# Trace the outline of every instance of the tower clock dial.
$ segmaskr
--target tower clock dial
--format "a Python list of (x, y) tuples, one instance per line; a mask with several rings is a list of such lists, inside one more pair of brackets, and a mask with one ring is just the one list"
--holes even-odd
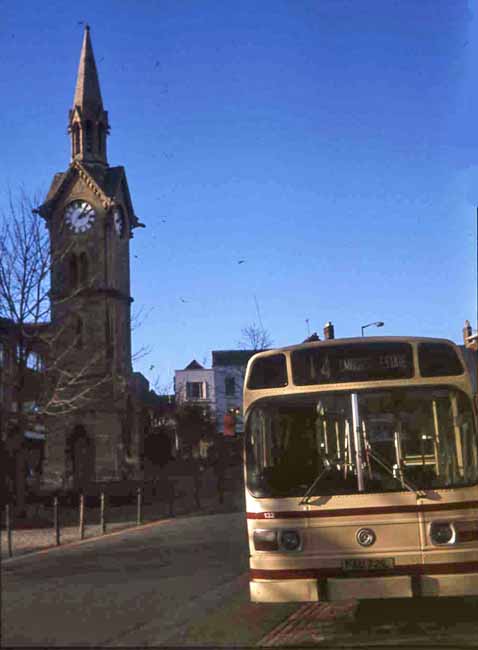
[(95, 211), (89, 203), (83, 200), (75, 200), (68, 205), (65, 209), (64, 214), (65, 221), (71, 230), (76, 233), (85, 232), (90, 229), (93, 225), (96, 215)]
[(113, 214), (114, 224), (115, 230), (118, 236), (121, 237), (123, 236), (125, 227), (125, 221), (124, 217), (123, 212), (120, 206), (118, 206), (114, 209)]

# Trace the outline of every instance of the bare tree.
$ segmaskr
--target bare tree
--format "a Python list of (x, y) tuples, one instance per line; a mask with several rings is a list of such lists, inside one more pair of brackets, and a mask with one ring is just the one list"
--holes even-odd
[(177, 405), (175, 415), (177, 432), (182, 443), (191, 450), (198, 445), (201, 438), (212, 438), (216, 432), (216, 427), (214, 415), (211, 410), (210, 406), (194, 402), (184, 402)]
[[(138, 308), (133, 310), (131, 317), (131, 330), (132, 332), (139, 329), (147, 319), (153, 310), (153, 307), (150, 307), (147, 311), (143, 304)], [(146, 357), (150, 355), (152, 351), (152, 347), (148, 345), (142, 345), (139, 349), (135, 350), (132, 355), (132, 362), (133, 364)]]
[(253, 322), (253, 323), (245, 327), (241, 330), (242, 338), (238, 344), (239, 347), (258, 351), (270, 348), (273, 346), (273, 341), (268, 331), (263, 326)]
[(52, 255), (47, 228), (33, 206), (38, 202), (29, 198), (25, 191), (21, 190), (16, 197), (9, 191), (5, 209), (0, 209), (0, 315), (4, 332), (7, 332), (9, 362), (2, 379), (5, 385), (3, 411), (0, 427), (1, 438), (14, 456), (17, 505), (19, 511), (23, 511), (25, 495), (23, 445), (25, 430), (43, 416), (63, 415), (89, 405), (99, 385), (109, 380), (103, 374), (92, 381), (91, 376), (104, 354), (103, 350), (86, 358), (81, 349), (82, 332), (74, 329), (68, 319), (54, 325), (50, 323), (52, 299), (59, 303), (72, 298), (79, 289), (73, 289), (68, 296), (52, 296), (50, 290), (50, 274), (54, 265), (60, 263), (69, 252), (68, 246)]

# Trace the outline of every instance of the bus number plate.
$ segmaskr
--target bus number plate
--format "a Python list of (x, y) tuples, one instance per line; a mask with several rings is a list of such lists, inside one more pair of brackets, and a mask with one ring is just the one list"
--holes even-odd
[(355, 558), (353, 559), (345, 559), (342, 563), (342, 568), (347, 571), (379, 571), (394, 568), (395, 564), (394, 558)]

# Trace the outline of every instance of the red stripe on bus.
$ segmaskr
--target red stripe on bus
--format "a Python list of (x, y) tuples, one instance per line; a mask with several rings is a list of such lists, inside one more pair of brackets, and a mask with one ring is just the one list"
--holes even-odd
[(370, 507), (347, 508), (324, 510), (304, 511), (281, 511), (259, 512), (246, 512), (247, 519), (266, 519), (268, 520), (277, 519), (316, 518), (331, 517), (371, 515), (428, 512), (433, 512), (449, 510), (460, 510), (478, 508), (478, 501), (466, 501), (462, 502), (433, 504), (392, 506)]
[(461, 543), (473, 541), (478, 541), (478, 531), (476, 530), (470, 530), (466, 531), (458, 531), (457, 536), (457, 540), (460, 544)]
[(443, 563), (419, 565), (405, 565), (397, 566), (392, 569), (377, 571), (358, 570), (356, 571), (346, 571), (338, 567), (332, 567), (297, 569), (250, 569), (250, 579), (277, 580), (331, 578), (335, 577), (344, 578), (383, 577), (409, 575), (434, 575), (455, 574), (478, 573), (478, 562), (474, 562), (448, 563)]

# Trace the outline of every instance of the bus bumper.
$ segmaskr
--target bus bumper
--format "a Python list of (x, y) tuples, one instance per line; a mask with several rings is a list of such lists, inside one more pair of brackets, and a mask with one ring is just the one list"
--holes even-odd
[(354, 599), (405, 598), (420, 597), (442, 597), (478, 595), (478, 573), (465, 573), (467, 574), (410, 576), (395, 576), (375, 578), (330, 578), (322, 580), (310, 579), (264, 580), (250, 580), (250, 596), (252, 602), (267, 602), (271, 603), (288, 602), (303, 602), (336, 601)]

